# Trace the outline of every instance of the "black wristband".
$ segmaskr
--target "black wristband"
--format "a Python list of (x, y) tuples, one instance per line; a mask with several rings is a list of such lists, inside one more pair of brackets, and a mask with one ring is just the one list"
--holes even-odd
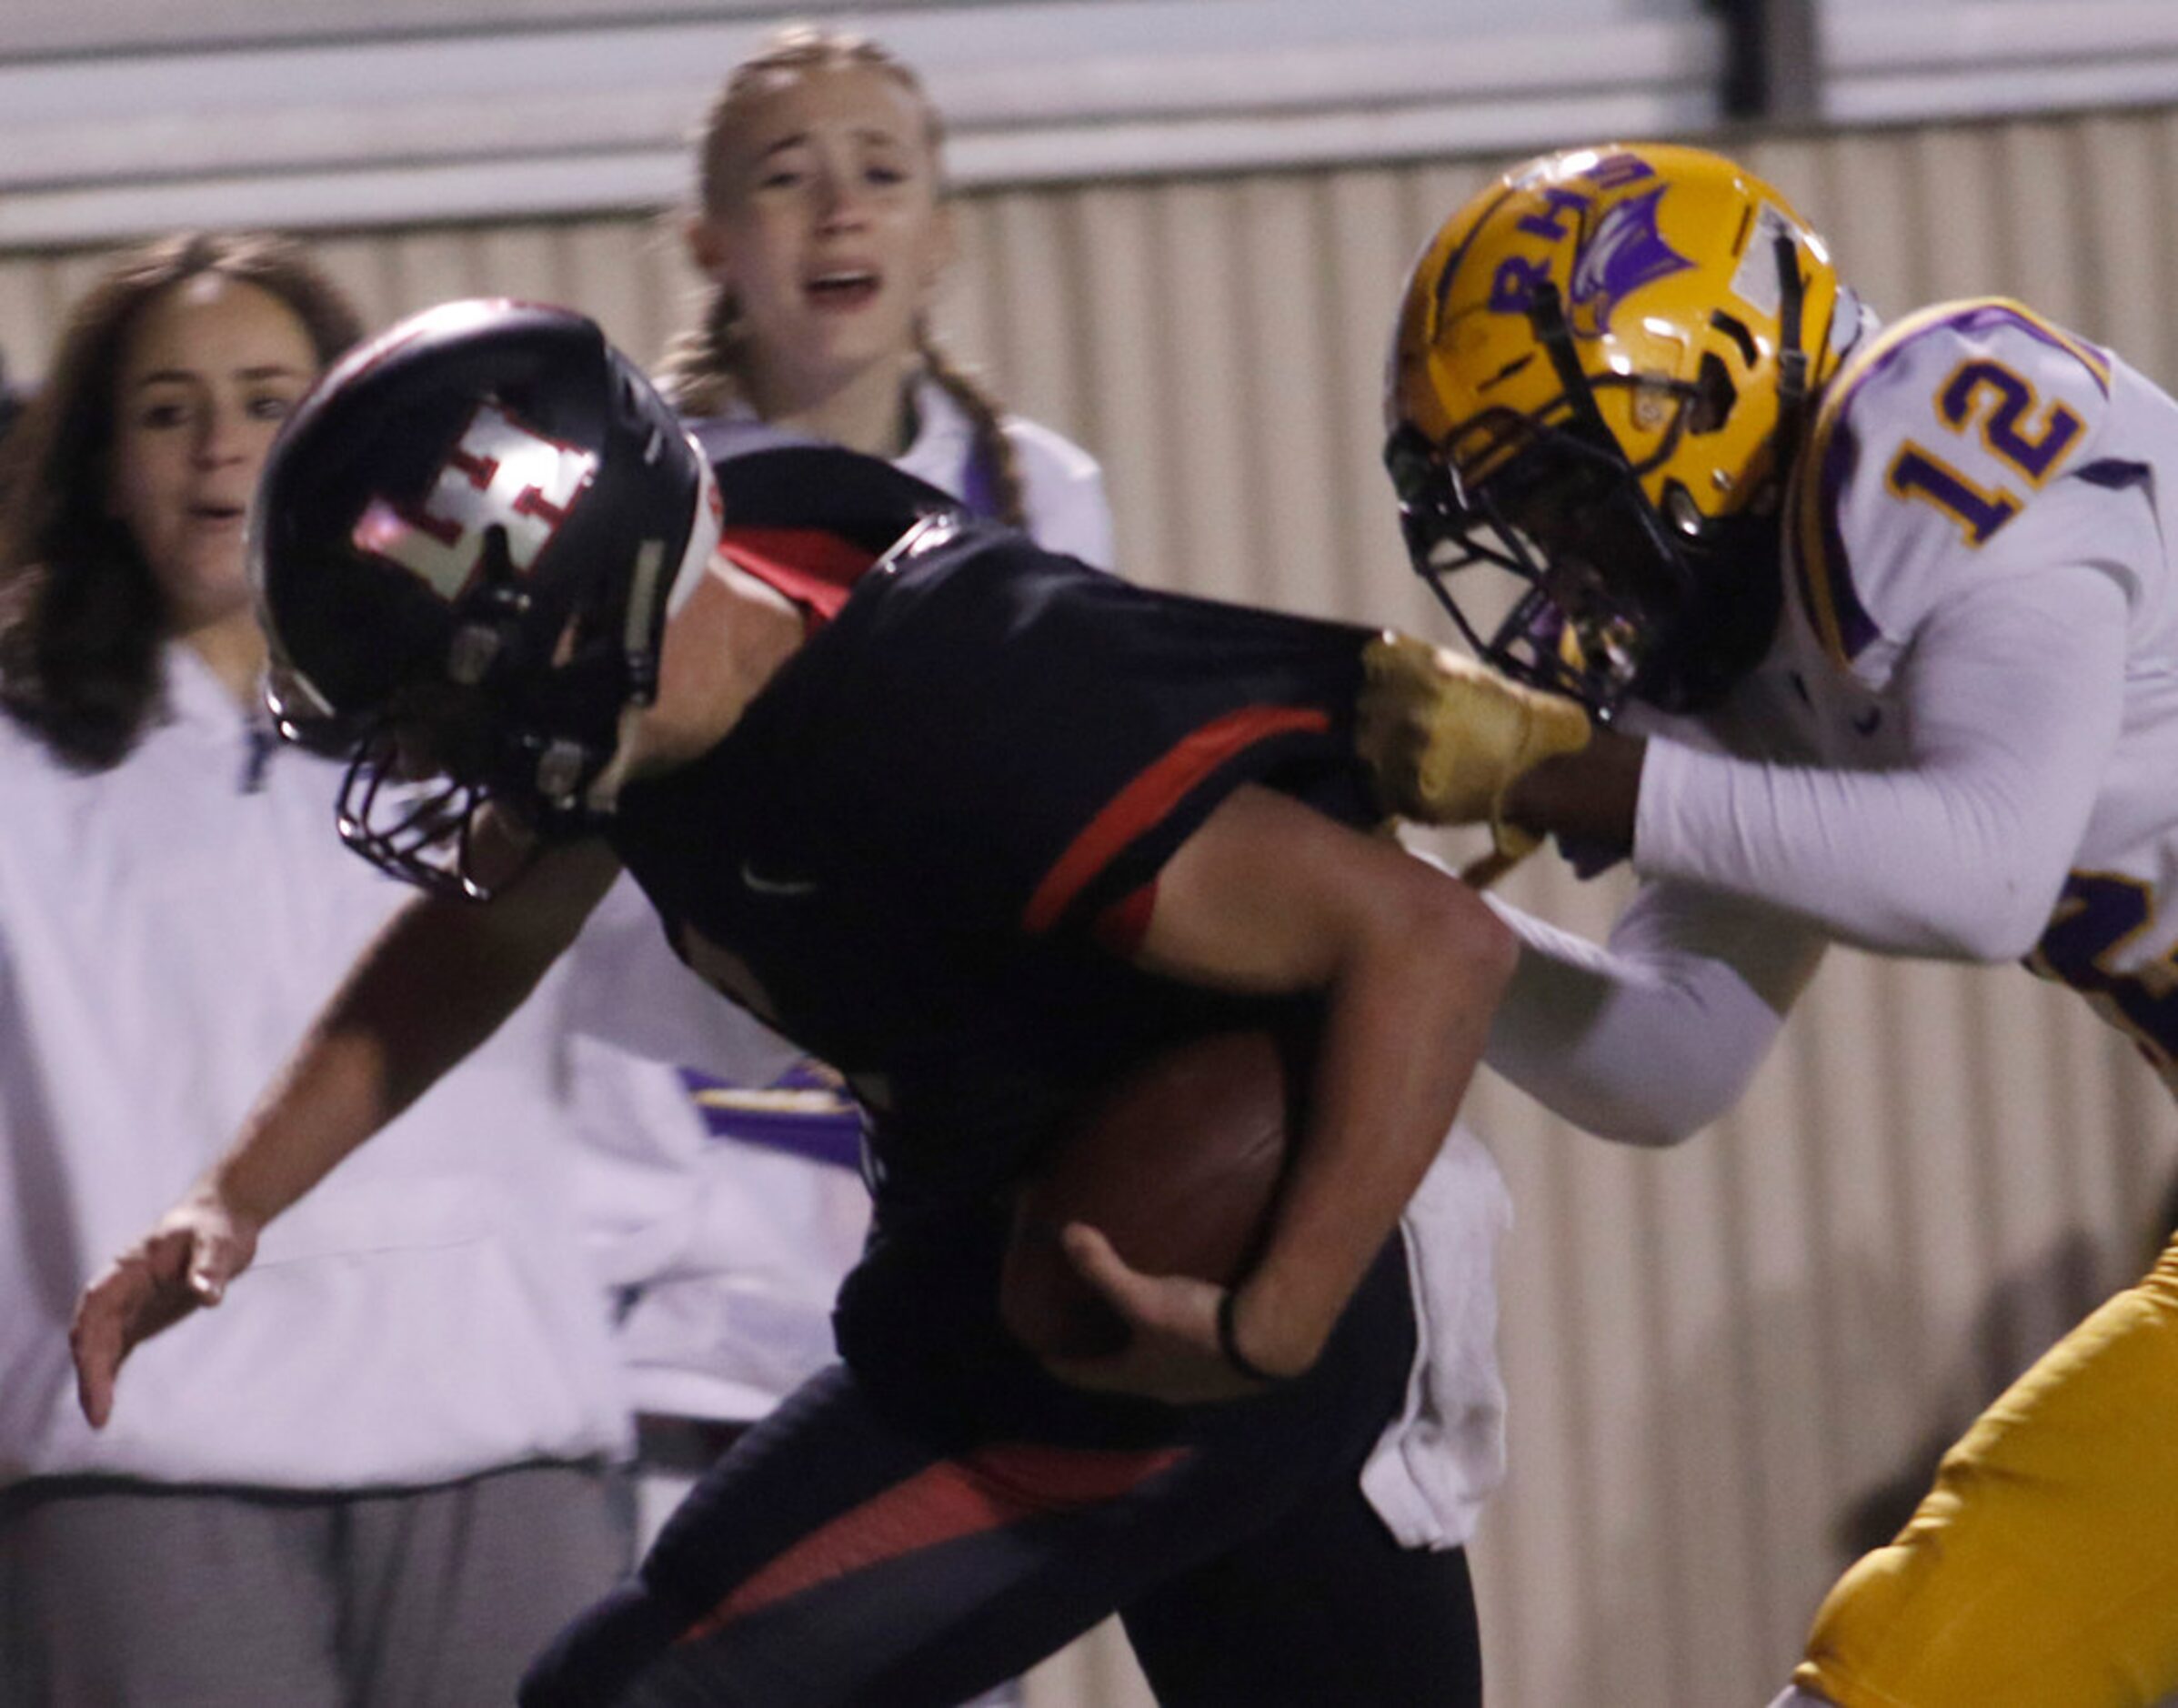
[(1238, 1344), (1234, 1321), (1238, 1291), (1229, 1288), (1221, 1296), (1216, 1311), (1216, 1332), (1219, 1348), (1226, 1361), (1238, 1372), (1250, 1380), (1267, 1384), (1274, 1384), (1289, 1380), (1261, 1369), (1248, 1358)]

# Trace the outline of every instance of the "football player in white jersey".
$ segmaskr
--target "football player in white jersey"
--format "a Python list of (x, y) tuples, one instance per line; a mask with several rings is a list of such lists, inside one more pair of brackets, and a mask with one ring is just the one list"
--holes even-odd
[[(1879, 329), (1841, 282), (1821, 241), (1777, 192), (1724, 158), (1685, 147), (1607, 146), (1559, 154), (1512, 171), (1451, 218), (1421, 256), (1404, 303), (1390, 376), (1388, 457), (1416, 560), (1490, 664), (1577, 696), (1600, 716), (1595, 740), (1514, 782), (1492, 815), (1505, 851), (1553, 833), (1576, 859), (1630, 854), (1641, 888), (1603, 949), (1516, 918), (1529, 951), (1494, 1034), (1491, 1061), (1541, 1100), (1596, 1131), (1651, 1140), (1688, 1134), (1735, 1098), (1830, 939), (1902, 955), (2030, 962), (2082, 991), (2178, 1084), (2178, 909), (2167, 908), (2178, 849), (2178, 403), (2108, 352), (2009, 300), (1949, 302)], [(2137, 1286), (2110, 1300), (1998, 1399), (1944, 1459), (1935, 1488), (1898, 1539), (1853, 1565), (1825, 1601), (1786, 1702), (1853, 1708), (2138, 1708), (2178, 1688), (2178, 1246)], [(1511, 571), (1518, 595), (1499, 624), (1473, 617), (1478, 564)]]

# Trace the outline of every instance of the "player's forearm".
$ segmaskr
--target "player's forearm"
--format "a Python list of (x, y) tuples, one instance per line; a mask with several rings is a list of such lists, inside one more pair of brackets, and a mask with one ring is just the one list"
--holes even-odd
[(1583, 749), (1546, 759), (1508, 786), (1502, 813), (1510, 823), (1536, 836), (1558, 836), (1570, 842), (1618, 854), (1631, 845), (1647, 742), (1612, 729), (1598, 728)]
[(202, 1184), (230, 1211), (261, 1228), (287, 1209), (397, 1111), (387, 1097), (384, 1052), (367, 1034), (320, 1023), (301, 1046)]
[(1641, 875), (1692, 881), (1793, 909), (1840, 939), (1876, 951), (1974, 960), (2009, 960), (2028, 951), (2048, 918), (2065, 872), (2063, 854), (2029, 858), (2040, 830), (2024, 781), (1998, 774), (1934, 770), (1852, 772), (1751, 763), (1659, 744), (1651, 758), (1651, 775), (1671, 780), (1644, 809), (1634, 859)]
[(395, 915), (326, 1006), (206, 1183), (229, 1206), (261, 1225), (282, 1211), (487, 1039), (523, 1002), (577, 932), (617, 871), (609, 856), (572, 848), (547, 856), (488, 905), (419, 896)]
[(1604, 1139), (1651, 1146), (1671, 1145), (1689, 1137), (1734, 1106), (1819, 961), (1826, 939), (1794, 918), (1710, 891), (1651, 887), (1640, 893), (1604, 947), (1521, 912), (1494, 895), (1490, 903), (1522, 939), (1521, 963), (1494, 1016), (1486, 1059), (1490, 1067), (1559, 1116)]
[(1236, 992), (1320, 996), (1324, 1004), (1305, 1122), (1274, 1211), (1263, 1257), (1235, 1291), (1228, 1318), (1241, 1356), (1271, 1374), (1296, 1373), (1312, 1364), (1344, 1306), (1390, 1232), (1450, 1125), (1481, 1050), (1490, 1009), (1515, 963), (1515, 939), (1475, 892), (1385, 840), (1358, 833), (1269, 789), (1248, 785), (1227, 798), (1160, 871), (1156, 907), (1136, 952), (1139, 964), (1160, 974)]
[(206, 1181), (230, 1207), (262, 1224), (280, 1213), (488, 1037), (534, 988), (551, 959), (550, 953), (514, 954), (497, 934), (480, 929), (487, 909), (452, 901), (418, 899), (396, 915), (323, 1011)]
[(1310, 1089), (1310, 1118), (1280, 1195), (1271, 1237), (1235, 1304), (1235, 1334), (1251, 1361), (1274, 1373), (1293, 1373), (1310, 1365), (1402, 1211), (1453, 1120), (1480, 1057), (1494, 1005), (1511, 974), (1517, 950), (1512, 937), (1472, 894), (1417, 866), (1413, 895), (1385, 909), (1331, 981)]
[(1907, 749), (1902, 761), (1854, 769), (1760, 764), (1654, 743), (1643, 774), (1633, 857), (1643, 875), (1678, 878), (1790, 908), (1844, 940), (1878, 950), (1984, 960), (2014, 959), (2038, 939), (2080, 847), (2121, 729), (2129, 609), (2122, 588), (2099, 570), (2073, 564), (2000, 580), (1933, 610), (1921, 624), (1892, 688)]

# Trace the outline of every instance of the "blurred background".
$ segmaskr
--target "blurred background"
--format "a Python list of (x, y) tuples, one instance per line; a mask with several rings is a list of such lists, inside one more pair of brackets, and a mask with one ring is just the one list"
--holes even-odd
[[(645, 358), (688, 316), (694, 289), (670, 217), (689, 193), (688, 137), (722, 70), (788, 15), (864, 27), (919, 68), (948, 121), (965, 245), (940, 330), (1019, 408), (1084, 442), (1108, 470), (1123, 570), (1147, 582), (1450, 634), (1405, 566), (1378, 458), (1380, 366), (1399, 283), (1420, 243), (1491, 173), (1529, 152), (1601, 139), (1695, 138), (1741, 155), (1826, 232), (1843, 275), (1886, 314), (1966, 293), (2017, 296), (2178, 385), (2178, 4), (2157, 0), (970, 0), (873, 9), (561, 0), (11, 0), (0, 13), (0, 346), (14, 380), (35, 384), (70, 302), (114, 243), (181, 226), (268, 226), (307, 235), (376, 321), (454, 295), (507, 294), (577, 306)], [(2178, 1120), (2148, 1070), (2075, 1000), (2003, 970), (1883, 965), (1836, 952), (1741, 1110), (1674, 1152), (1629, 1152), (1563, 1129), (1494, 1082), (1472, 1104), (1515, 1192), (1501, 1337), (1511, 1395), (1511, 1471), (1474, 1551), (1496, 1708), (1753, 1708), (1782, 1683), (1817, 1599), (1842, 1562), (1901, 1521), (1941, 1448), (2008, 1378), (2153, 1252), (2169, 1221)], [(1149, 1700), (1109, 1637), (1071, 1651), (1030, 1681), (1033, 1708), (1118, 1708)], [(1515, 899), (1577, 929), (1603, 929), (1621, 895), (1538, 859), (1505, 881)]]

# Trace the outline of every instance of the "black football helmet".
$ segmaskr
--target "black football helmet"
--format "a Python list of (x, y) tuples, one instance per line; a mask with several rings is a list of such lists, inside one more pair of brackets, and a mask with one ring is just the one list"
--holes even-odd
[(250, 515), (249, 556), (257, 610), (272, 650), (269, 701), (284, 735), (350, 758), (337, 819), (342, 839), (384, 869), (437, 891), (482, 898), (468, 839), (478, 808), (496, 799), (542, 837), (580, 830), (595, 818), (588, 790), (616, 749), (623, 710), (652, 700), (669, 592), (691, 585), (718, 537), (715, 489), (706, 460), (640, 372), (585, 317), (560, 308), (491, 300), (450, 303), (403, 320), (331, 369), (295, 410), (270, 454)]

